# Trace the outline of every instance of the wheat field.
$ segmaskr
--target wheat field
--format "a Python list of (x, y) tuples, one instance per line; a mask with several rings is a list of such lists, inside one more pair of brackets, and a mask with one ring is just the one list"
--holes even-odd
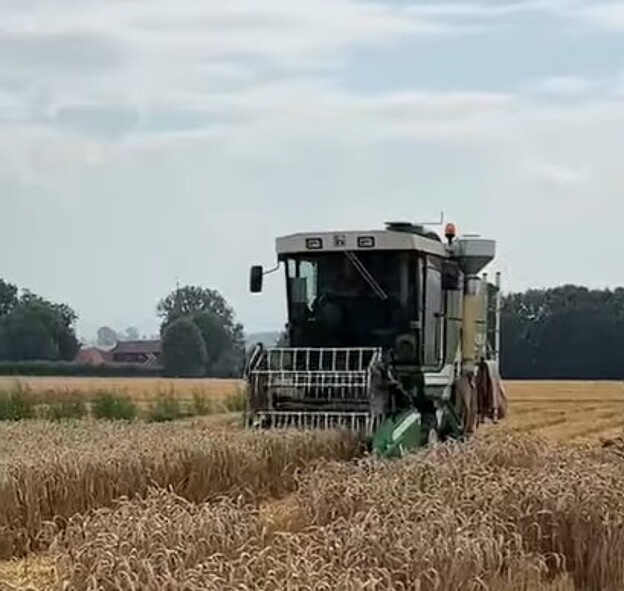
[(236, 394), (243, 385), (241, 381), (233, 380), (209, 379), (126, 378), (70, 377), (46, 377), (0, 376), (0, 391), (13, 389), (19, 387), (28, 391), (44, 403), (48, 399), (59, 399), (69, 396), (82, 396), (86, 401), (103, 392), (129, 396), (136, 403), (143, 403), (152, 401), (162, 394), (172, 394), (182, 401), (191, 400), (195, 394), (208, 398), (219, 400)]
[[(0, 424), (0, 557), (0, 589), (153, 590), (304, 590), (308, 589), (458, 591), (622, 591), (624, 584), (624, 444), (620, 438), (624, 421), (624, 385), (617, 383), (559, 383), (519, 382), (506, 384), (510, 405), (509, 417), (501, 424), (484, 427), (470, 443), (437, 447), (398, 461), (384, 462), (364, 457), (355, 440), (336, 433), (253, 433), (241, 431), (237, 417), (194, 419), (165, 424), (114, 424), (91, 420), (55, 424), (42, 421)], [(218, 397), (237, 392), (237, 382), (207, 384)], [(76, 381), (56, 382), (52, 385), (79, 391)], [(48, 380), (34, 381), (44, 385), (43, 394), (53, 391)]]
[(620, 382), (511, 382), (505, 385), (510, 402), (510, 415), (501, 428), (505, 431), (525, 434), (530, 433), (555, 441), (578, 442), (588, 441), (597, 442), (619, 436), (624, 425), (624, 383)]

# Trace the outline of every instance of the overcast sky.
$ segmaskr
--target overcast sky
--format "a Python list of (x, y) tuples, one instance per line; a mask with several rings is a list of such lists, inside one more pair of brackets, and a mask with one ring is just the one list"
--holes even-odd
[(597, 286), (624, 284), (621, 226), (624, 213), (624, 3), (593, 0), (369, 1), (349, 0), (1, 0), (0, 13), (0, 276), (52, 298), (68, 302), (81, 314), (80, 333), (89, 336), (100, 325), (137, 326), (148, 335), (156, 329), (155, 303), (180, 281), (218, 288), (230, 301), (249, 330), (275, 329), (283, 325), (282, 276), (269, 277), (264, 296), (247, 295), (247, 269), (251, 263), (272, 264), (275, 235), (305, 230), (373, 228), (390, 219), (434, 220), (442, 209), (464, 232), (477, 232), (499, 240), (499, 261), (507, 290), (574, 282)]

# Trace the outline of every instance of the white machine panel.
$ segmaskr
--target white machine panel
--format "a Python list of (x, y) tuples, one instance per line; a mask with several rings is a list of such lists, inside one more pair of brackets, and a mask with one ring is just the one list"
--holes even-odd
[(449, 257), (448, 247), (443, 243), (415, 234), (403, 232), (375, 230), (370, 231), (329, 232), (296, 234), (278, 238), (276, 243), (278, 255), (287, 254), (299, 254), (307, 252), (327, 252), (381, 250), (415, 251), (426, 252), (443, 257)]

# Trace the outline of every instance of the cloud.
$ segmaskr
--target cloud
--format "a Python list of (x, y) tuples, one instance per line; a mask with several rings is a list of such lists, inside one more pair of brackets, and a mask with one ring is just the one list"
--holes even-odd
[(587, 183), (590, 179), (589, 174), (581, 168), (573, 168), (569, 166), (552, 163), (543, 162), (535, 165), (530, 171), (531, 176), (540, 182), (543, 182), (546, 186), (566, 190), (573, 189), (583, 184)]
[(624, 30), (624, 5), (619, 2), (608, 2), (593, 1), (589, 2), (581, 2), (568, 6), (563, 15), (580, 23), (588, 27), (608, 31), (620, 31)]
[(536, 92), (559, 97), (577, 97), (585, 94), (596, 88), (596, 82), (580, 76), (553, 76), (540, 81), (533, 87)]
[[(152, 135), (218, 128), (220, 124), (260, 118), (258, 112), (263, 109), (265, 121), (282, 113), (288, 114), (290, 100), (301, 100), (296, 94), (310, 92), (335, 102), (335, 113), (353, 100), (332, 89), (333, 79), (339, 76), (352, 52), (361, 47), (397, 46), (405, 39), (436, 37), (444, 33), (462, 34), (518, 14), (552, 10), (564, 4), (555, 0), (529, 0), (513, 2), (434, 3), (409, 5), (351, 0), (321, 0), (303, 4), (280, 0), (238, 0), (222, 4), (197, 0), (142, 0), (84, 4), (76, 0), (31, 0), (27, 3), (10, 2), (4, 13), (7, 31), (0, 39), (0, 90), (21, 107), (20, 118), (32, 124), (60, 125), (69, 131), (120, 138), (149, 131)], [(552, 92), (570, 91), (571, 80), (558, 80), (541, 90)], [(300, 114), (315, 122), (313, 105), (309, 109), (304, 95)], [(411, 96), (412, 106), (427, 98)], [(423, 129), (432, 127), (426, 120), (416, 127)], [(452, 100), (463, 101), (458, 92)], [(476, 92), (468, 100), (479, 100)]]
[[(279, 325), (283, 307), (280, 279), (270, 284), (262, 304), (245, 296), (245, 267), (254, 262), (271, 263), (274, 236), (305, 229), (380, 226), (387, 218), (430, 219), (442, 208), (466, 230), (492, 235), (501, 241), (501, 262), (508, 287), (522, 287), (524, 283), (572, 280), (579, 276), (578, 262), (587, 256), (568, 243), (565, 250), (540, 238), (542, 220), (557, 219), (569, 225), (599, 223), (606, 210), (618, 216), (619, 190), (624, 178), (618, 158), (624, 133), (624, 108), (617, 102), (586, 97), (582, 102), (545, 105), (527, 96), (494, 93), (444, 92), (395, 93), (364, 97), (309, 82), (305, 84), (266, 87), (239, 98), (230, 112), (248, 113), (248, 118), (191, 131), (153, 135), (142, 133), (118, 142), (73, 134), (62, 128), (13, 129), (7, 137), (14, 149), (0, 153), (0, 162), (10, 157), (33, 175), (31, 184), (11, 189), (21, 202), (10, 209), (11, 226), (2, 226), (0, 247), (9, 248), (14, 226), (28, 222), (33, 234), (29, 249), (38, 256), (8, 264), (7, 272), (24, 282), (36, 275), (42, 290), (70, 299), (87, 318), (105, 318), (107, 310), (119, 310), (124, 323), (149, 323), (155, 300), (169, 289), (176, 279), (217, 286), (231, 299), (252, 329)], [(581, 272), (586, 282), (599, 282), (609, 277), (609, 257)], [(81, 265), (86, 252), (99, 273), (86, 284), (71, 270)], [(93, 242), (108, 245), (95, 250), (86, 246)], [(132, 264), (121, 262), (131, 248)], [(212, 107), (227, 110), (229, 99)], [(52, 262), (62, 255), (64, 263), (60, 268)], [(50, 227), (55, 228), (55, 239), (49, 245)]]
[(153, 131), (174, 131), (177, 122), (181, 130), (202, 126), (213, 116), (213, 105), (220, 97), (306, 76), (318, 79), (343, 66), (348, 53), (357, 47), (393, 44), (406, 37), (436, 35), (448, 29), (445, 19), (412, 15), (400, 6), (345, 0), (320, 0), (304, 4), (278, 0), (239, 0), (224, 3), (204, 2), (197, 0), (137, 0), (131, 3), (116, 1), (85, 4), (76, 0), (30, 0), (24, 3), (11, 1), (3, 10), (4, 33), (0, 34), (0, 91), (13, 95), (14, 102), (24, 105), (21, 117), (35, 124), (47, 121), (52, 125), (60, 124), (69, 129), (101, 135), (105, 126), (115, 135), (140, 130), (135, 113)]
[(498, 19), (530, 13), (550, 11), (555, 7), (562, 4), (556, 0), (528, 0), (494, 1), (483, 0), (472, 2), (440, 2), (428, 4), (414, 4), (409, 10), (413, 14), (429, 17), (444, 17), (478, 19)]
[(551, 243), (545, 218), (562, 217), (572, 233), (600, 220), (606, 209), (613, 218), (624, 214), (619, 193), (624, 181), (620, 160), (624, 130), (624, 109), (617, 97), (618, 77), (553, 76), (512, 88), (492, 91), (484, 80), (468, 89), (444, 79), (443, 90), (413, 84), (408, 90), (361, 93), (339, 82), (354, 51), (393, 47), (401, 52), (406, 38), (424, 43), (416, 58), (431, 60), (458, 36), (488, 26), (494, 31), (517, 16), (562, 13), (571, 6), (563, 2), (492, 2), (416, 4), (323, 0), (301, 4), (286, 0), (234, 0), (226, 2), (144, 0), (85, 3), (78, 0), (6, 1), (0, 60), (0, 251), (16, 253), (7, 259), (3, 273), (23, 285), (73, 304), (87, 322), (138, 326), (153, 333), (155, 302), (179, 280), (217, 287), (227, 295), (251, 329), (276, 328), (284, 315), (282, 280), (270, 282), (262, 302), (246, 295), (246, 267), (253, 262), (272, 263), (274, 235), (298, 230), (379, 226), (389, 218), (430, 219), (443, 209), (465, 229), (491, 235), (501, 241), (501, 264), (509, 287), (579, 278), (591, 283), (614, 277), (616, 238), (606, 237), (604, 244)]
[(87, 105), (83, 104), (71, 105), (66, 104), (58, 108), (54, 115), (53, 122), (61, 128), (91, 135), (113, 138), (123, 135), (139, 125), (140, 116), (136, 109), (131, 107), (125, 108), (121, 105)]
[(122, 56), (116, 43), (102, 35), (68, 31), (63, 33), (21, 32), (0, 34), (0, 69), (10, 68), (45, 74), (67, 75), (72, 74), (83, 75), (93, 69), (111, 68), (120, 64)]
[(624, 5), (620, 2), (593, 0), (520, 0), (500, 1), (476, 0), (472, 2), (440, 2), (428, 4), (415, 4), (408, 10), (411, 14), (429, 18), (445, 18), (451, 21), (477, 21), (485, 28), (488, 22), (513, 22), (513, 18), (529, 15), (539, 15), (558, 19), (576, 23), (586, 28), (610, 31), (619, 31), (624, 29)]

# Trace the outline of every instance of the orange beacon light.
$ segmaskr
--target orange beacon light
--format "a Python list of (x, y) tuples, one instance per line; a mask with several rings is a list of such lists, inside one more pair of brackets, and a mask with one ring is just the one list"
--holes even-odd
[(445, 228), (445, 236), (449, 243), (450, 245), (455, 238), (457, 234), (457, 230), (455, 224), (451, 223), (448, 223)]

